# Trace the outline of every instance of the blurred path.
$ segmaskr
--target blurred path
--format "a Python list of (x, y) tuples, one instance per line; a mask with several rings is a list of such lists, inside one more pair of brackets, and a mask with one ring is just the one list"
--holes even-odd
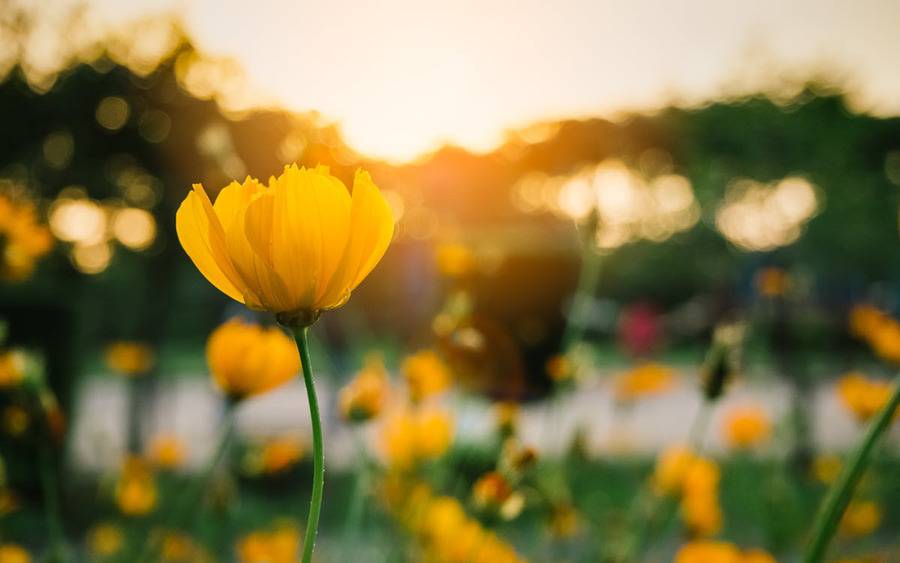
[[(660, 396), (644, 399), (629, 409), (613, 409), (611, 378), (599, 378), (551, 404), (543, 401), (523, 407), (520, 425), (522, 439), (547, 455), (558, 454), (565, 443), (570, 443), (577, 427), (582, 429), (588, 451), (595, 455), (621, 454), (651, 455), (664, 446), (684, 440), (700, 399), (692, 380), (684, 377), (675, 388)], [(144, 444), (154, 433), (176, 434), (189, 448), (188, 467), (200, 467), (211, 454), (222, 415), (221, 397), (205, 377), (184, 376), (162, 383), (154, 407), (146, 409)], [(70, 454), (77, 466), (90, 471), (117, 467), (125, 450), (127, 401), (125, 382), (109, 377), (88, 378), (80, 390), (70, 444)], [(308, 442), (309, 420), (304, 386), (299, 381), (245, 403), (238, 412), (237, 429), (241, 437), (261, 440), (272, 436), (295, 435)], [(707, 441), (710, 451), (723, 452), (721, 433), (722, 421), (731, 406), (756, 403), (767, 410), (775, 424), (775, 433), (781, 432), (782, 418), (788, 407), (788, 385), (773, 379), (755, 384), (734, 385), (713, 414)], [(811, 395), (815, 444), (823, 450), (844, 450), (853, 444), (860, 434), (859, 428), (838, 401), (831, 381), (819, 385)], [(350, 429), (337, 418), (330, 378), (323, 376), (317, 382), (323, 413), (329, 469), (346, 467), (355, 459)], [(458, 438), (463, 441), (485, 440), (493, 431), (493, 418), (489, 403), (468, 397), (453, 396), (445, 399), (446, 406), (456, 412)], [(375, 424), (364, 430), (371, 436), (370, 444), (377, 443)], [(547, 423), (560, 427), (554, 432), (542, 431)], [(890, 439), (897, 443), (900, 432), (896, 427)]]

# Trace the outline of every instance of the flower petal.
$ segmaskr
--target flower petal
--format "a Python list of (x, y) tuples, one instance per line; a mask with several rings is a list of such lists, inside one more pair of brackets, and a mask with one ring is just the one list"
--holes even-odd
[(176, 214), (176, 229), (179, 240), (185, 251), (203, 276), (215, 287), (236, 301), (244, 303), (243, 294), (224, 271), (213, 252), (209, 234), (210, 230), (208, 215), (203, 211), (200, 197), (193, 190), (187, 196), (180, 206)]

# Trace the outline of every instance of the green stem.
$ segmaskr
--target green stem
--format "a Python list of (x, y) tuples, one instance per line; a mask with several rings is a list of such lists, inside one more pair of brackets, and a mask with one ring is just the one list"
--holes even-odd
[(586, 315), (585, 310), (590, 302), (590, 298), (594, 295), (600, 276), (600, 255), (590, 242), (583, 242), (582, 255), (582, 263), (575, 292), (573, 294), (567, 317), (562, 341), (561, 350), (566, 353), (569, 347), (581, 341), (585, 329)]
[(857, 484), (866, 468), (873, 448), (888, 427), (894, 412), (900, 402), (900, 374), (895, 379), (893, 392), (887, 403), (871, 423), (863, 440), (829, 491), (818, 514), (814, 527), (814, 533), (804, 558), (804, 563), (818, 563), (823, 561), (829, 545)]
[(311, 365), (308, 342), (308, 326), (293, 331), (296, 342), (300, 353), (304, 380), (306, 388), (310, 411), (313, 439), (313, 481), (310, 505), (303, 545), (303, 563), (311, 563), (322, 504), (324, 484), (324, 453), (320, 414)]

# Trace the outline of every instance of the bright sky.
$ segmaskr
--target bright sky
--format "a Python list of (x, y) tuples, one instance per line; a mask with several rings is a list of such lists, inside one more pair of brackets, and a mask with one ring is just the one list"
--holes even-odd
[(609, 116), (625, 110), (657, 108), (672, 100), (695, 102), (715, 97), (725, 87), (733, 90), (770, 81), (781, 72), (804, 75), (823, 70), (852, 84), (860, 107), (875, 109), (880, 113), (900, 113), (900, 2), (893, 0), (684, 0), (676, 3), (659, 0), (449, 0), (441, 3), (424, 0), (330, 0), (326, 1), (258, 0), (237, 3), (218, 0), (93, 0), (112, 19), (171, 7), (183, 13), (189, 30), (202, 51), (232, 56), (242, 63), (253, 83), (293, 110), (315, 110), (340, 123), (350, 145), (369, 155), (406, 160), (448, 141), (476, 150), (488, 150), (502, 140), (504, 131), (541, 120), (591, 116)]

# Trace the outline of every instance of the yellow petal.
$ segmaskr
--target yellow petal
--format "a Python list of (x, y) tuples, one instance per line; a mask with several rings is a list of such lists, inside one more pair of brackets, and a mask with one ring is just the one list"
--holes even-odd
[(263, 257), (253, 250), (246, 236), (246, 214), (249, 204), (267, 190), (255, 180), (248, 177), (243, 185), (233, 182), (221, 191), (214, 205), (214, 209), (222, 224), (228, 253), (237, 272), (248, 286), (252, 287), (260, 302), (255, 304), (247, 304), (256, 308), (279, 312), (290, 309), (290, 296), (283, 282)]
[(351, 291), (356, 288), (382, 258), (393, 236), (394, 222), (392, 212), (389, 205), (367, 172), (359, 170), (355, 176), (352, 195), (350, 236), (339, 267), (322, 299), (322, 308), (332, 308), (340, 305), (348, 298)]
[(256, 199), (248, 208), (245, 228), (247, 238), (255, 251), (282, 279), (291, 297), (291, 310), (319, 310), (318, 297), (324, 292), (323, 285), (334, 276), (349, 236), (350, 210), (350, 196), (343, 184), (322, 169), (308, 170), (292, 166), (270, 184), (269, 193)]
[(242, 293), (226, 275), (214, 257), (209, 239), (209, 228), (207, 215), (203, 212), (199, 198), (194, 192), (190, 192), (180, 206), (176, 214), (176, 229), (179, 240), (185, 251), (203, 276), (215, 287), (236, 301), (243, 303), (244, 299)]

